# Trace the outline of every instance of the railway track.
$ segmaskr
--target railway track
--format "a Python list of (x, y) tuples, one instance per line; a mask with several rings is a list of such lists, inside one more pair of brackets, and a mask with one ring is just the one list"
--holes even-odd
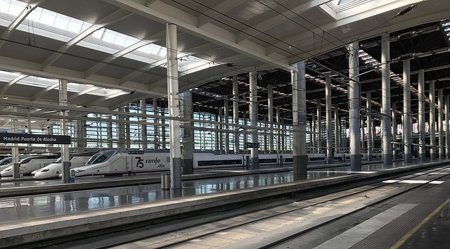
[[(290, 199), (281, 198), (250, 203), (206, 210), (200, 213), (190, 213), (173, 217), (169, 219), (165, 219), (149, 221), (76, 235), (49, 240), (21, 246), (20, 248), (48, 247), (53, 248), (101, 248), (121, 245), (135, 241), (145, 241), (151, 244), (150, 248), (176, 247), (217, 234), (228, 232), (242, 227), (293, 213), (297, 211), (322, 205), (322, 204), (356, 196), (375, 191), (387, 185), (380, 182), (384, 179), (391, 179), (393, 176), (368, 180), (357, 183), (343, 184), (337, 187), (318, 189), (309, 193), (293, 194)], [(432, 180), (438, 180), (446, 175), (430, 174), (447, 168), (448, 166), (418, 172), (405, 174), (396, 178), (398, 180), (408, 180), (429, 175), (433, 175)], [(293, 234), (284, 238), (260, 247), (273, 246), (299, 234)], [(390, 198), (423, 185), (417, 184), (396, 193), (383, 199)]]

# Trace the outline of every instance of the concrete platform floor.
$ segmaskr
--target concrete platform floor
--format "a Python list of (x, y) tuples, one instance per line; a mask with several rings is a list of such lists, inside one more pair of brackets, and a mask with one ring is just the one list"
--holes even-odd
[[(79, 212), (110, 208), (156, 201), (154, 200), (171, 199), (170, 192), (161, 190), (160, 184), (150, 184), (147, 185), (97, 189), (49, 194), (24, 196), (0, 198), (0, 224), (25, 219), (67, 214), (71, 214)], [(292, 172), (280, 172), (278, 173), (271, 173), (209, 179), (188, 181), (183, 182), (182, 196), (202, 195), (206, 194), (265, 186), (292, 182)], [(321, 171), (316, 171), (308, 173), (308, 179), (317, 179), (349, 174), (351, 172)]]
[[(147, 185), (107, 188), (46, 194), (11, 197), (0, 198), (0, 224), (26, 219), (47, 217), (51, 216), (69, 214), (80, 212), (118, 207), (135, 204), (146, 203), (158, 200), (167, 199), (171, 198), (170, 191), (162, 191), (159, 184), (147, 184)], [(285, 172), (269, 173), (262, 173), (258, 174), (187, 181), (184, 181), (181, 196), (190, 196), (237, 190), (293, 182), (292, 172), (286, 170)], [(344, 168), (344, 169), (313, 170), (308, 173), (308, 180), (317, 179), (349, 174), (356, 173)], [(43, 184), (48, 184), (44, 181), (25, 181), (23, 182), (14, 182), (13, 185), (25, 184), (21, 186), (29, 186)], [(379, 164), (363, 166), (363, 170), (383, 170), (383, 166)], [(98, 181), (96, 177), (92, 178), (86, 177), (81, 181)], [(397, 162), (392, 166), (397, 167), (404, 166), (404, 163)], [(363, 171), (359, 173), (368, 172)]]

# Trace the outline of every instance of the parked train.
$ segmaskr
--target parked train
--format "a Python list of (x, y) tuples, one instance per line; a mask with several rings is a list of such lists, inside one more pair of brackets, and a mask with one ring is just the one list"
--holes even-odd
[[(29, 174), (30, 174), (35, 170), (43, 167), (53, 162), (60, 157), (56, 154), (54, 155), (43, 155), (29, 156), (24, 158), (19, 161), (20, 165), (19, 168), (19, 172), (24, 175)], [(4, 166), (4, 168), (0, 173), (1, 177), (9, 177), (13, 175), (13, 164), (12, 162), (8, 164)]]
[[(136, 173), (154, 171), (165, 171), (170, 169), (170, 160), (168, 152), (126, 151), (128, 150), (107, 150), (98, 153), (90, 158), (86, 165), (81, 167), (73, 168), (75, 176), (98, 175), (108, 175), (130, 173)], [(211, 153), (194, 153), (193, 164), (194, 169), (209, 169), (235, 167), (244, 167), (249, 164), (249, 154), (235, 154), (219, 155)], [(292, 154), (259, 154), (259, 165), (288, 165), (292, 164), (293, 160)], [(321, 154), (309, 154), (309, 162), (325, 162), (325, 155)]]
[[(335, 153), (334, 156), (334, 161), (337, 162), (346, 162), (350, 161), (350, 154), (348, 153)], [(382, 156), (381, 153), (372, 153), (371, 158), (371, 160), (382, 160)], [(366, 153), (362, 153), (361, 156), (361, 160), (365, 161), (368, 160), (368, 154)]]
[[(61, 176), (62, 172), (63, 165), (62, 162), (62, 158), (60, 157), (54, 162), (42, 168), (36, 170), (31, 173), (35, 179), (44, 179), (57, 178)], [(96, 152), (85, 152), (87, 153), (82, 153), (72, 154), (70, 158), (71, 168), (82, 167), (80, 166), (86, 165), (86, 164), (89, 160), (95, 153)]]
[(12, 162), (12, 157), (6, 157), (0, 160), (0, 171), (4, 170), (2, 169), (9, 167)]

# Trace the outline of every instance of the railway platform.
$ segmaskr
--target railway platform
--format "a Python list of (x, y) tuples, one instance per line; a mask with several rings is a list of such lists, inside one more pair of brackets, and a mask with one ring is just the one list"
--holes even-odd
[(437, 161), (425, 163), (415, 163), (408, 165), (397, 163), (392, 167), (384, 169), (380, 166), (375, 170), (354, 173), (347, 170), (311, 171), (306, 181), (292, 182), (292, 174), (288, 171), (207, 179), (184, 181), (184, 187), (181, 193), (176, 193), (169, 191), (161, 191), (159, 184), (110, 188), (76, 191), (43, 195), (27, 195), (0, 198), (1, 215), (0, 230), (0, 239), (6, 243), (2, 245), (11, 245), (27, 243), (33, 243), (40, 240), (68, 236), (75, 233), (80, 234), (90, 231), (122, 226), (149, 220), (163, 220), (175, 215), (192, 214), (192, 212), (205, 212), (205, 210), (244, 205), (259, 200), (278, 198), (284, 199), (291, 197), (297, 193), (320, 188), (333, 188), (345, 183), (354, 183), (367, 180), (374, 179), (447, 165), (449, 161)]

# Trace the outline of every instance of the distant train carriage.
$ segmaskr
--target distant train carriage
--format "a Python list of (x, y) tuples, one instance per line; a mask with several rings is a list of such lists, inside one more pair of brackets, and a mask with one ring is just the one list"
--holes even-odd
[[(62, 158), (60, 157), (54, 162), (40, 169), (38, 169), (32, 172), (33, 178), (38, 179), (42, 179), (59, 178), (62, 173), (63, 166), (62, 162)], [(85, 153), (80, 153), (72, 154), (70, 159), (71, 167), (72, 168), (80, 167), (86, 164), (91, 157), (96, 153), (92, 152), (87, 152)]]
[[(26, 157), (19, 161), (20, 166), (19, 167), (19, 171), (20, 173), (25, 175), (30, 174), (37, 169), (44, 167), (59, 158), (59, 155), (54, 154), (56, 155), (46, 155), (30, 156)], [(0, 172), (1, 177), (9, 177), (13, 175), (13, 167), (12, 162), (11, 164)]]

